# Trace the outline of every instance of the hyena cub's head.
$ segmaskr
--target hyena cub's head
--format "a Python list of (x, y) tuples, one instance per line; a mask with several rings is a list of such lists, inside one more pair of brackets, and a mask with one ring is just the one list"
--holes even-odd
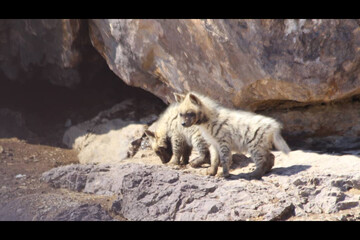
[(177, 94), (179, 93), (174, 93), (175, 98), (178, 103), (180, 103), (178, 110), (179, 112), (180, 121), (181, 125), (185, 127), (189, 127), (193, 125), (198, 125), (204, 123), (208, 120), (206, 116), (203, 112), (203, 106), (199, 98), (193, 94), (191, 93), (186, 94), (188, 95)]
[(171, 158), (173, 153), (170, 140), (165, 136), (159, 136), (162, 135), (157, 133), (149, 130), (145, 130), (145, 134), (148, 136), (150, 143), (151, 147), (155, 153), (159, 156), (161, 160), (164, 164), (170, 161)]

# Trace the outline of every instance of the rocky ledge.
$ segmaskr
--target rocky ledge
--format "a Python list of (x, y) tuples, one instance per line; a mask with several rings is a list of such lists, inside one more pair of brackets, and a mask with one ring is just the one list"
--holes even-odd
[(120, 164), (73, 164), (52, 169), (42, 174), (42, 180), (55, 188), (65, 188), (73, 191), (107, 197), (112, 196), (109, 211), (122, 216), (129, 220), (267, 220), (286, 220), (290, 218), (304, 218), (316, 214), (323, 214), (325, 220), (331, 214), (358, 207), (360, 198), (360, 174), (355, 169), (359, 169), (360, 161), (358, 157), (350, 155), (339, 156), (299, 151), (293, 151), (288, 158), (275, 151), (277, 161), (272, 171), (260, 180), (245, 180), (241, 176), (253, 166), (246, 158), (242, 158), (233, 164), (244, 167), (233, 169), (231, 179), (225, 179), (201, 175), (191, 171), (187, 168), (176, 170), (164, 165), (142, 163), (130, 160)]

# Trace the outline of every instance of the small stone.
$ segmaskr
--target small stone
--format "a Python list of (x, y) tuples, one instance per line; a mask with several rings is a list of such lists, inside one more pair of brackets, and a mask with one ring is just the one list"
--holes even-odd
[(348, 200), (350, 201), (345, 201), (339, 202), (336, 204), (336, 208), (339, 210), (343, 210), (353, 208), (358, 206), (359, 204), (359, 202), (358, 201), (354, 201)]
[(18, 174), (14, 177), (17, 179), (23, 178), (27, 176), (24, 174)]
[(306, 180), (305, 180), (302, 178), (297, 178), (297, 179), (293, 181), (293, 185), (297, 186), (301, 186), (306, 184)]
[(295, 206), (291, 203), (287, 205), (286, 205), (276, 208), (268, 213), (264, 216), (264, 220), (269, 221), (274, 221), (285, 220), (289, 218), (290, 217), (295, 215)]

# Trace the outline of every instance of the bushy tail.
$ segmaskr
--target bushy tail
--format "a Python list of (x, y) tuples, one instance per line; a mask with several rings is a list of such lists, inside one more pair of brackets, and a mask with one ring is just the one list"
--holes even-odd
[(275, 131), (275, 133), (273, 135), (273, 143), (277, 149), (285, 153), (285, 154), (289, 154), (290, 150), (291, 151), (289, 147), (285, 141), (282, 137), (280, 133), (280, 129), (279, 131)]

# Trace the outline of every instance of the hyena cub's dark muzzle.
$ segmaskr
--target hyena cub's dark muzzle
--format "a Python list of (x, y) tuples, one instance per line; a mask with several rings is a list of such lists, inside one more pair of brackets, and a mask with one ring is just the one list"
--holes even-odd
[(193, 112), (189, 112), (184, 114), (180, 113), (180, 121), (182, 122), (180, 122), (183, 127), (189, 127), (193, 125), (196, 121), (196, 114)]
[(165, 146), (161, 147), (159, 147), (154, 151), (161, 160), (163, 164), (169, 162), (173, 154), (172, 149), (171, 142), (167, 140)]

